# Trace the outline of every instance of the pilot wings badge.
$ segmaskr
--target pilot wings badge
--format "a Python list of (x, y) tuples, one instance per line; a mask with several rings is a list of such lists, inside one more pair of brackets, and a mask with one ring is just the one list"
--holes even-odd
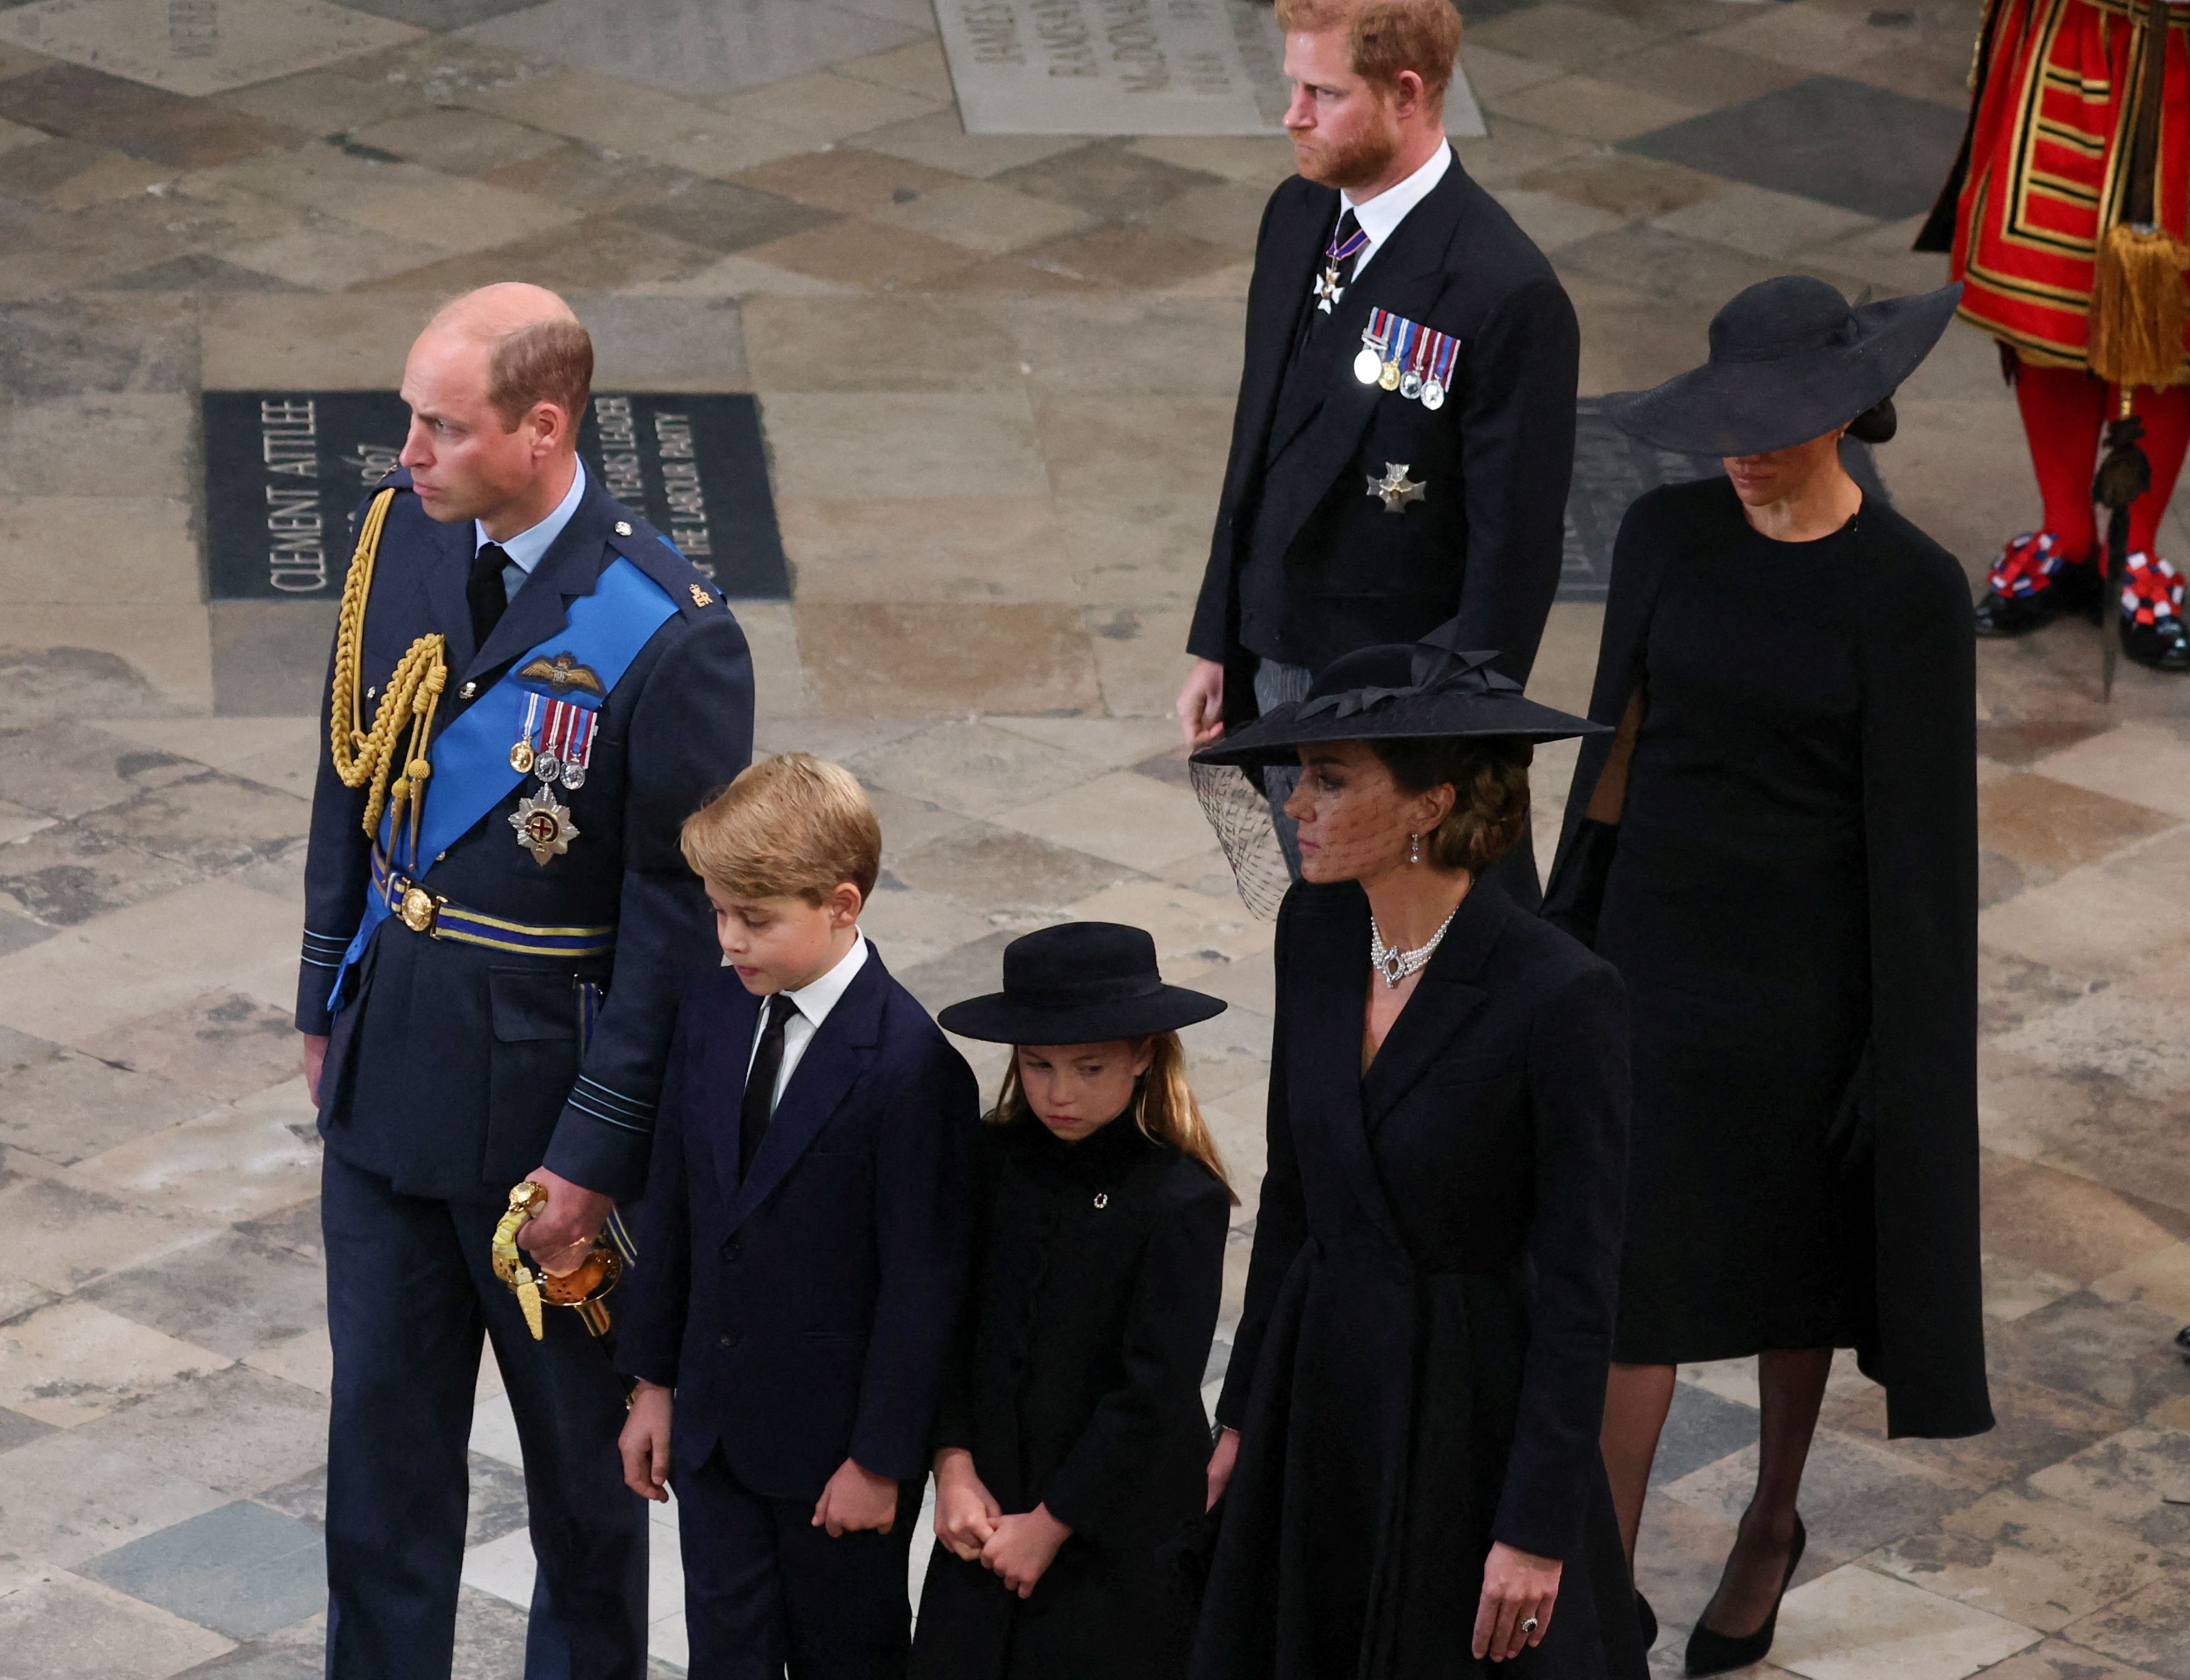
[(515, 673), (521, 681), (544, 682), (559, 697), (576, 688), (599, 698), (605, 698), (605, 690), (598, 676), (588, 667), (577, 662), (570, 653), (562, 650), (550, 659), (545, 656), (536, 658)]

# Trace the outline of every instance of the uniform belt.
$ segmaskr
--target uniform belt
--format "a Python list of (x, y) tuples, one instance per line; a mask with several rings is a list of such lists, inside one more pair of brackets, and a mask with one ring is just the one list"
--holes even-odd
[(498, 950), (576, 959), (607, 955), (615, 948), (616, 925), (593, 926), (551, 926), (530, 925), (491, 916), (453, 903), (391, 870), (376, 846), (372, 858), (373, 891), (383, 897), (393, 919), (414, 933)]

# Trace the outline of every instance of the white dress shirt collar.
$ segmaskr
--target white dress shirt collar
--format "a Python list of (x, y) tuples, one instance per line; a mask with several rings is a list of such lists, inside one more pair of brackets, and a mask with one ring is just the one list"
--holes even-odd
[[(784, 1023), (783, 1052), (771, 1098), (771, 1107), (780, 1100), (792, 1075), (824, 1020), (839, 1003), (867, 959), (869, 948), (863, 935), (856, 932), (854, 944), (832, 968), (804, 987), (779, 993), (791, 1001), (794, 1009)], [(748, 1057), (748, 1077), (768, 1020), (768, 1007), (763, 998)]]
[(1342, 206), (1353, 211), (1368, 241), (1353, 270), (1357, 279), (1381, 246), (1410, 212), (1439, 184), (1452, 164), (1453, 156), (1450, 142), (1441, 143), (1429, 158), (1407, 178), (1370, 199), (1358, 202), (1347, 193), (1342, 191)]
[[(574, 514), (583, 495), (587, 478), (582, 461), (576, 461), (570, 488), (554, 509), (535, 525), (498, 544), (513, 564), (528, 578)], [(486, 532), (482, 523), (474, 520), (474, 552), (493, 540)]]

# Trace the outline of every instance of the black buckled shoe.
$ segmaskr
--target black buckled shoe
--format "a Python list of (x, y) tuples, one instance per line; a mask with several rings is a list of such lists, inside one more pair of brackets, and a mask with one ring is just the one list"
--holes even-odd
[(2190, 672), (2190, 632), (2183, 622), (2184, 581), (2171, 565), (2163, 558), (2140, 552), (2127, 557), (2120, 605), (2120, 644), (2125, 657), (2147, 668), (2174, 674)]
[[(1774, 1638), (1780, 1602), (1777, 1601), (1761, 1627), (1750, 1635), (1737, 1638), (1716, 1632), (1705, 1626), (1700, 1617), (1691, 1635), (1686, 1649), (1686, 1672), (1690, 1677), (1715, 1675), (1760, 1662), (1768, 1654)], [(1780, 1591), (1781, 1601), (1802, 1556), (1807, 1544), (1807, 1531), (1798, 1514), (1796, 1519), (1792, 1541)]]
[(1975, 608), (1975, 630), (1980, 638), (2006, 639), (2029, 634), (2068, 612), (2095, 614), (2103, 592), (2102, 579), (2095, 556), (2070, 557), (2053, 533), (2024, 533), (2010, 541), (1988, 572), (1986, 593)]

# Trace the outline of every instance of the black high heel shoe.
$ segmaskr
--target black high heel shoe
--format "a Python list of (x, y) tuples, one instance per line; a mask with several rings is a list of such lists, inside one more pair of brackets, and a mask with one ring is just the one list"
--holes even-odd
[(1686, 1651), (1686, 1672), (1691, 1677), (1715, 1675), (1762, 1660), (1773, 1643), (1779, 1604), (1805, 1551), (1807, 1531), (1797, 1513), (1792, 1541), (1779, 1598), (1761, 1627), (1750, 1635), (1736, 1638), (1710, 1630), (1700, 1619), (1693, 1631)]

